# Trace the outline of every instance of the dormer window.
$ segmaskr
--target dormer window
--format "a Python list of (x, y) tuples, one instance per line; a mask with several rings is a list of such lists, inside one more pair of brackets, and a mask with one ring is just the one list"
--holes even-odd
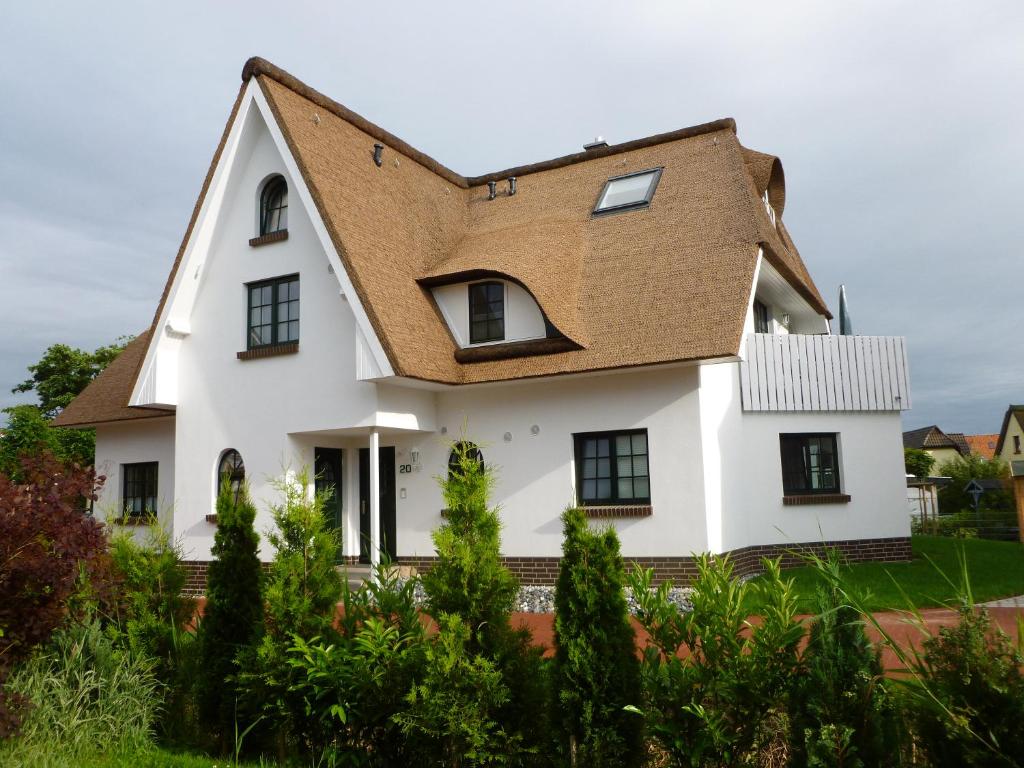
[(651, 202), (660, 179), (662, 168), (646, 170), (612, 178), (607, 181), (603, 190), (593, 211), (593, 215), (599, 215), (647, 207)]
[(275, 176), (267, 182), (262, 193), (260, 207), (260, 237), (269, 235), (287, 230), (287, 218), (288, 196), (287, 184), (282, 176)]
[(505, 341), (505, 286), (502, 282), (490, 281), (469, 285), (469, 294), (470, 344)]

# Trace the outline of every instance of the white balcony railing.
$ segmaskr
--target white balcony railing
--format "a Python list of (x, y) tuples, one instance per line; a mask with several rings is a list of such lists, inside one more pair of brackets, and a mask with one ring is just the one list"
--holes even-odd
[(910, 409), (911, 403), (905, 343), (903, 337), (801, 335), (797, 334), (750, 334), (746, 341), (746, 359), (740, 363), (741, 392), (744, 411), (897, 411)]

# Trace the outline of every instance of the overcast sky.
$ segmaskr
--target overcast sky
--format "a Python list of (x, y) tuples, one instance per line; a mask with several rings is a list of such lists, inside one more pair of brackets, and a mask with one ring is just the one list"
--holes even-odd
[(1020, 228), (1024, 215), (1024, 10), (1022, 2), (839, 3), (609, 2), (404, 3), (179, 2), (167, 3), (17, 3), (3, 9), (0, 60), (0, 408), (25, 399), (8, 394), (48, 345), (59, 341), (91, 349), (148, 326), (237, 89), (243, 62), (260, 54), (462, 174), (472, 175), (570, 153), (597, 134), (614, 143), (732, 115), (744, 145), (781, 156), (788, 180), (785, 220), (822, 293), (835, 312), (839, 283), (846, 283), (856, 332), (908, 337), (914, 409), (903, 418), (907, 428), (934, 423), (952, 431), (996, 432), (1007, 403), (1024, 401), (1024, 304)]

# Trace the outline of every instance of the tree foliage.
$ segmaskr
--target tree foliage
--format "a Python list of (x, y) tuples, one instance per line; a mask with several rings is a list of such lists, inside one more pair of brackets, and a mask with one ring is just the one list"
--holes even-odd
[(197, 681), (199, 712), (213, 739), (223, 750), (232, 742), (235, 726), (239, 720), (236, 658), (258, 640), (263, 622), (262, 572), (258, 554), (259, 539), (254, 527), (255, 510), (244, 483), (237, 493), (226, 480), (221, 485), (217, 501), (217, 529), (212, 550), (213, 559), (208, 568), (206, 603), (198, 634), (203, 677)]
[(905, 469), (907, 474), (913, 475), (918, 478), (929, 477), (935, 462), (935, 458), (925, 450), (916, 448), (904, 448)]
[[(989, 460), (975, 453), (945, 461), (939, 468), (939, 476), (952, 478), (950, 482), (939, 490), (939, 509), (942, 514), (949, 514), (974, 510), (973, 499), (964, 489), (970, 480), (1001, 480), (1007, 483), (1009, 476), (1009, 466), (997, 457)], [(1004, 511), (1013, 509), (1013, 495), (1008, 486), (999, 489), (989, 489), (980, 497), (980, 507), (987, 510)]]
[(19, 405), (4, 409), (8, 422), (0, 432), (0, 472), (16, 479), (20, 478), (21, 459), (49, 454), (63, 463), (91, 466), (94, 460), (95, 438), (93, 430), (82, 430), (51, 427), (39, 408), (33, 405)]
[(27, 367), (31, 376), (11, 391), (15, 393), (35, 392), (39, 401), (39, 407), (45, 419), (52, 419), (120, 354), (133, 337), (120, 337), (112, 344), (100, 347), (92, 352), (62, 344), (54, 344), (47, 348), (38, 362)]
[(110, 564), (103, 525), (83, 513), (87, 500), (95, 499), (100, 483), (90, 470), (64, 467), (50, 455), (44, 455), (23, 461), (17, 483), (6, 475), (0, 475), (0, 737), (11, 733), (17, 723), (17, 716), (5, 698), (3, 686), (11, 668), (47, 640), (69, 613), (77, 609), (71, 597), (86, 588), (102, 593), (110, 583)]
[(641, 704), (640, 667), (635, 651), (635, 637), (624, 593), (625, 576), (616, 533), (611, 526), (600, 532), (590, 531), (583, 509), (570, 508), (563, 513), (564, 543), (555, 599), (555, 651), (554, 685), (557, 695), (556, 707), (565, 735), (572, 764), (593, 768), (638, 765), (643, 755), (642, 720), (623, 708)]

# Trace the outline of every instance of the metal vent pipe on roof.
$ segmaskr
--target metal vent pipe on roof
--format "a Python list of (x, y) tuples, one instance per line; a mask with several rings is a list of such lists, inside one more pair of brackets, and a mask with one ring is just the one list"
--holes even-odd
[(494, 200), (496, 197), (496, 189), (497, 181), (489, 181), (488, 184), (489, 193), (488, 196), (488, 200)]
[(377, 167), (382, 167), (382, 154), (384, 147), (384, 145), (380, 143), (375, 143), (373, 151), (373, 158), (374, 162)]
[(513, 176), (508, 178), (508, 195), (512, 196), (516, 194), (517, 184), (517, 180), (515, 176)]
[(590, 142), (583, 145), (584, 151), (589, 151), (606, 147), (609, 145), (602, 136), (597, 136)]

